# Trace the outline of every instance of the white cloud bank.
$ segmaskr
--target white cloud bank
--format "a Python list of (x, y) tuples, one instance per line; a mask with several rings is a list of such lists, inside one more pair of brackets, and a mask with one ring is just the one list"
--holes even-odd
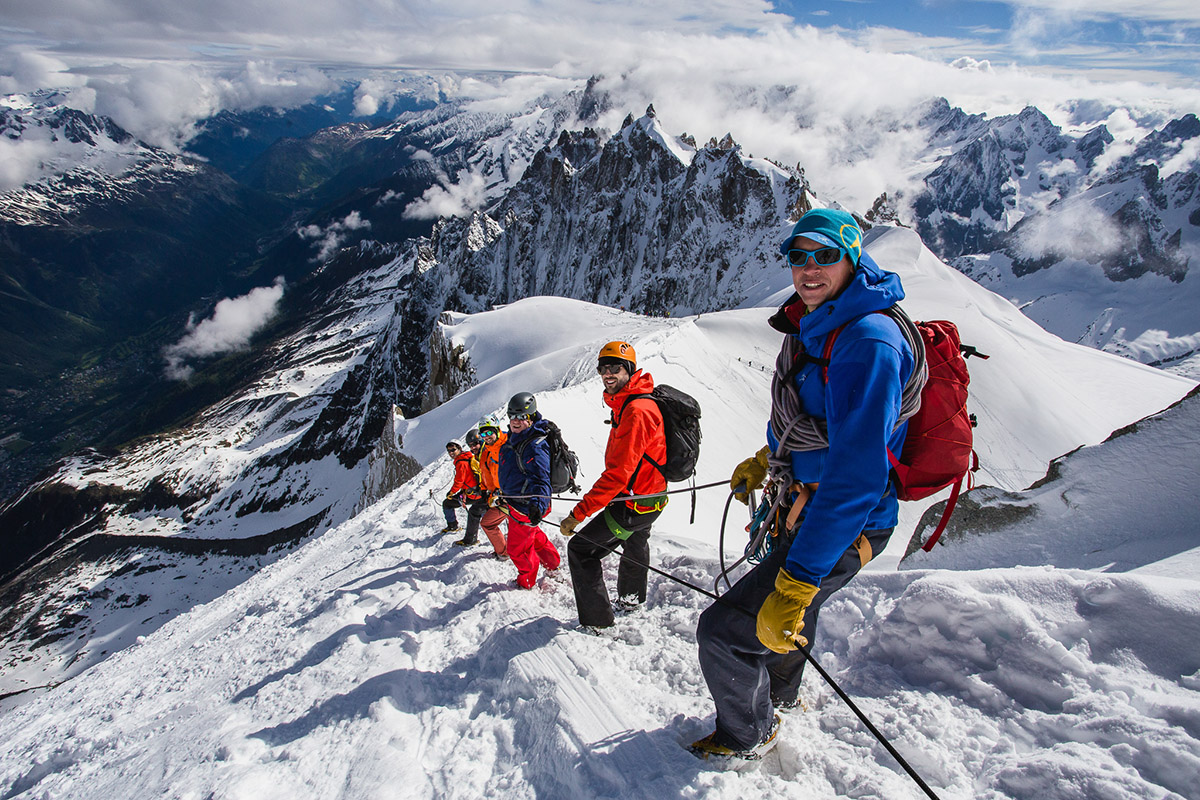
[[(902, 132), (917, 102), (940, 95), (969, 112), (1012, 113), (1034, 104), (1060, 125), (1093, 125), (1115, 114), (1131, 121), (1130, 139), (1200, 106), (1200, 85), (1168, 86), (1131, 80), (1097, 83), (1080, 76), (1058, 77), (1013, 66), (1011, 48), (966, 38), (933, 37), (878, 27), (852, 31), (799, 25), (763, 0), (667, 0), (653, 4), (568, 0), (548, 6), (535, 0), (391, 3), (387, 0), (353, 0), (334, 6), (263, 0), (252, 3), (217, 0), (200, 8), (147, 0), (8, 0), (0, 47), (20, 27), (21, 68), (0, 66), (10, 88), (46, 75), (85, 81), (94, 107), (146, 141), (175, 147), (193, 134), (195, 123), (223, 108), (296, 105), (333, 89), (339, 79), (354, 77), (356, 113), (367, 115), (387, 109), (395, 96), (397, 76), (425, 72), (441, 95), (504, 105), (543, 89), (602, 75), (619, 108), (600, 122), (609, 130), (653, 101), (669, 133), (690, 132), (702, 141), (729, 132), (749, 152), (804, 166), (816, 188), (860, 210), (881, 193), (909, 186), (923, 167), (913, 161), (921, 143)], [(457, 212), (477, 201), (478, 188), (469, 176), (447, 178), (408, 207), (410, 217)], [(1023, 10), (1043, 9), (1059, 15), (1093, 13), (1072, 0), (1021, 0)], [(1194, 18), (1191, 4), (1153, 3), (1149, 18)], [(1091, 5), (1097, 13), (1120, 14), (1122, 6), (1108, 1)], [(48, 60), (37, 62), (30, 54), (35, 36)], [(490, 80), (470, 75), (472, 70), (491, 71)], [(323, 230), (313, 240), (338, 242)]]
[(246, 348), (252, 337), (274, 317), (285, 287), (282, 276), (272, 286), (255, 288), (244, 296), (223, 299), (216, 304), (212, 316), (198, 323), (190, 318), (187, 332), (181, 340), (165, 349), (166, 377), (172, 380), (188, 380), (194, 372), (194, 368), (188, 364), (189, 360), (206, 358)]

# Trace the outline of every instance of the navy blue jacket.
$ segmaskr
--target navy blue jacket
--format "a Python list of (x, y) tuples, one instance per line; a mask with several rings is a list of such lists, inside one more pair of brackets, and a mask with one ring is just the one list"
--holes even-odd
[[(501, 493), (506, 497), (533, 495), (538, 499), (508, 500), (509, 505), (527, 516), (532, 509), (539, 508), (542, 516), (549, 510), (551, 490), (550, 479), (550, 448), (546, 438), (548, 431), (547, 422), (539, 416), (530, 427), (518, 435), (509, 429), (506, 442), (500, 447), (498, 475)], [(517, 464), (518, 456), (521, 460), (524, 471)]]
[[(873, 312), (888, 308), (905, 297), (899, 276), (879, 266), (864, 253), (848, 287), (837, 297), (800, 316), (803, 304), (781, 310), (797, 327), (806, 352), (821, 356), (829, 333), (845, 324), (831, 351), (827, 383), (822, 380), (821, 367), (809, 363), (795, 378), (805, 412), (827, 420), (829, 448), (792, 454), (793, 475), (796, 481), (821, 484), (804, 510), (804, 518), (789, 551), (785, 567), (793, 577), (817, 586), (862, 532), (896, 526), (899, 506), (889, 475), (888, 447), (899, 459), (908, 423), (896, 426), (900, 411), (902, 390), (914, 367), (914, 354), (893, 319)], [(768, 441), (773, 448), (778, 444), (768, 424)]]

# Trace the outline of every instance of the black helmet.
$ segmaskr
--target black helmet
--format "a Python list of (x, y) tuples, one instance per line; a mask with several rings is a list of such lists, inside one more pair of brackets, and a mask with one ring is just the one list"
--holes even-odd
[(507, 414), (510, 419), (517, 418), (527, 418), (532, 419), (537, 413), (537, 407), (534, 395), (528, 392), (521, 392), (514, 395), (510, 400), (507, 407)]
[(466, 443), (469, 448), (473, 448), (481, 443), (481, 439), (478, 430), (472, 429), (466, 433), (465, 438)]

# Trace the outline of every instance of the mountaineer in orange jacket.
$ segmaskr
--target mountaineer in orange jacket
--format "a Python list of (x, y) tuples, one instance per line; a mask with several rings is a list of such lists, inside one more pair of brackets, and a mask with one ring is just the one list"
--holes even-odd
[(481, 486), (489, 506), (481, 520), (481, 526), (493, 547), (495, 559), (504, 560), (508, 558), (506, 534), (501, 527), (507, 518), (503, 510), (496, 505), (500, 487), (498, 472), (500, 448), (507, 442), (507, 434), (501, 430), (498, 422), (493, 419), (487, 419), (479, 425), (479, 432), (483, 442), (483, 446), (478, 456), (481, 478)]
[[(609, 342), (599, 352), (597, 369), (604, 384), (604, 400), (611, 410), (610, 429), (605, 454), (605, 470), (560, 525), (560, 532), (569, 538), (568, 559), (581, 627), (594, 633), (613, 624), (615, 614), (603, 581), (602, 558), (620, 544), (622, 553), (617, 580), (617, 606), (623, 611), (632, 611), (646, 600), (648, 572), (650, 528), (666, 504), (666, 480), (659, 466), (666, 462), (666, 442), (663, 418), (656, 402), (646, 396), (654, 390), (653, 377), (637, 368), (634, 348), (626, 342)], [(603, 511), (573, 536), (575, 529), (585, 518)], [(652, 496), (621, 502), (621, 496)]]

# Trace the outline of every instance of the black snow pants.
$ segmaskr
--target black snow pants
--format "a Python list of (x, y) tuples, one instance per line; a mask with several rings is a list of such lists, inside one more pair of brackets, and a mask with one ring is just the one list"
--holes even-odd
[(467, 520), (465, 532), (463, 540), (467, 545), (472, 545), (478, 543), (478, 534), (482, 517), (488, 508), (487, 499), (485, 497), (480, 499), (471, 500), (467, 510)]
[[(567, 556), (581, 626), (609, 627), (614, 623), (614, 613), (603, 578), (602, 559), (620, 545), (621, 553), (617, 576), (617, 594), (619, 598), (637, 598), (637, 602), (646, 602), (648, 575), (650, 529), (662, 511), (639, 514), (621, 503), (611, 505), (568, 539)], [(610, 514), (617, 525), (632, 533), (623, 541), (613, 533), (607, 518)]]
[[(700, 664), (717, 712), (716, 730), (718, 743), (736, 749), (749, 749), (764, 740), (772, 728), (774, 717), (774, 704), (794, 700), (797, 696), (806, 660), (799, 650), (780, 655), (769, 650), (757, 639), (755, 615), (774, 588), (776, 576), (785, 563), (790, 543), (790, 538), (735, 583), (721, 598), (702, 613), (697, 630)], [(841, 556), (831, 572), (822, 580), (819, 590), (804, 615), (803, 635), (810, 641), (805, 650), (810, 650), (816, 635), (818, 615), (824, 602), (858, 573), (865, 563), (859, 547), (852, 545)], [(894, 528), (863, 531), (862, 536), (870, 546), (868, 559), (883, 550)], [(752, 612), (746, 614), (730, 606)]]

